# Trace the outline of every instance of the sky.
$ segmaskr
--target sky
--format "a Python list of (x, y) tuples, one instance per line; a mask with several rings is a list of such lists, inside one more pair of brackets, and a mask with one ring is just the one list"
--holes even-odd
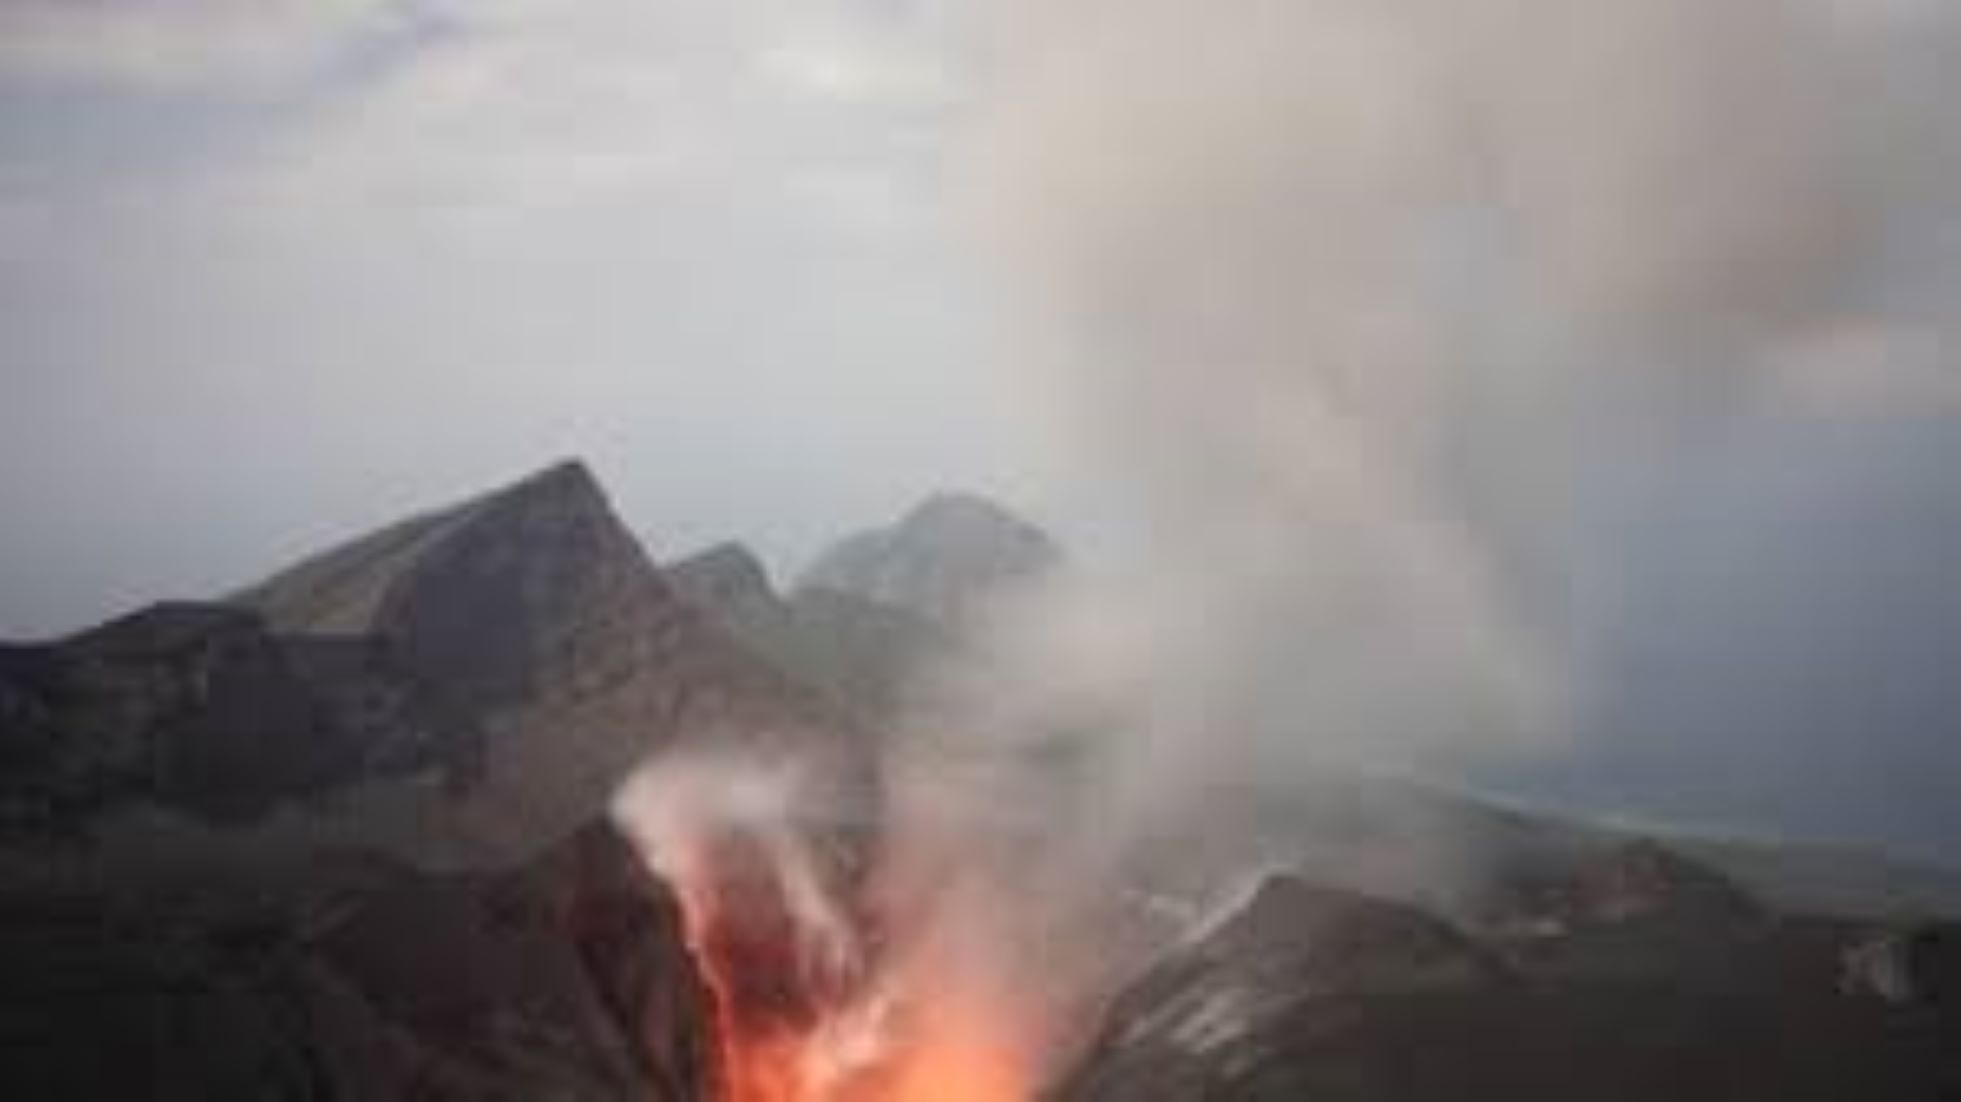
[[(1586, 9), (1519, 0), (1482, 23), (1425, 0), (1065, 0), (1026, 6), (1037, 47), (1006, 68), (973, 0), (4, 0), (0, 24), (0, 639), (63, 633), (158, 598), (221, 595), (329, 543), (580, 455), (660, 559), (739, 536), (788, 575), (828, 542), (945, 487), (989, 492), (1093, 551), (1133, 496), (1157, 500), (1157, 569), (1105, 610), (1145, 607), (1146, 684), (1182, 686), (1288, 747), (1342, 725), (1379, 751), (1369, 694), (1399, 723), (1465, 728), (1491, 666), (1532, 665), (1570, 705), (1558, 749), (1527, 743), (1506, 785), (1585, 809), (1879, 844), (1961, 862), (1961, 605), (1961, 388), (1950, 360), (1961, 265), (1961, 143), (1947, 117), (1961, 35), (1932, 0), (1592, 0)], [(1573, 621), (1554, 663), (1513, 662), (1513, 629), (1552, 606)], [(1619, 450), (1641, 455), (1634, 477), (1571, 470)], [(1796, 9), (1826, 13), (1826, 42), (1783, 36)], [(1694, 410), (1631, 428), (1629, 396)], [(1361, 589), (1364, 630), (1331, 629), (1325, 614)], [(1436, 67), (1483, 95), (1436, 97)], [(1881, 103), (1936, 106), (1863, 116), (1875, 78)], [(1508, 556), (1530, 585), (1481, 576)], [(1555, 601), (1534, 555), (1562, 564)], [(1747, 390), (1767, 413), (1721, 409)]]
[(187, 0), (169, 5), (16, 0), (0, 7), (0, 321), (8, 335), (0, 419), (0, 636), (69, 630), (150, 598), (223, 593), (329, 540), (506, 481), (567, 454), (586, 457), (658, 556), (740, 536), (790, 571), (826, 542), (944, 486), (986, 490), (1038, 511), (1054, 486), (1051, 445), (1014, 382), (1019, 355), (996, 323), (973, 236), (949, 224), (940, 179), (965, 67), (952, 16), (930, 0)]

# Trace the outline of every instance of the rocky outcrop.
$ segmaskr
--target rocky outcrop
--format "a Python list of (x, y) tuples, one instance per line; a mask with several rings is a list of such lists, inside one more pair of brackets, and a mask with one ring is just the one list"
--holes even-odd
[(1925, 1006), (1940, 1014), (1961, 1035), (1961, 925), (1937, 921), (1878, 928), (1851, 944), (1841, 954), (1841, 984), (1848, 993), (1880, 998), (1893, 1004)]
[(367, 635), (388, 639), (416, 671), (445, 686), (459, 701), (480, 711), (495, 712), (550, 698), (580, 694), (631, 676), (686, 627), (686, 618), (585, 467), (567, 462), (475, 501), (392, 527), (306, 561), (233, 598), (262, 614), (275, 630), (289, 634)]
[(1627, 1102), (1653, 1098), (1944, 1099), (1960, 1080), (1947, 1025), (1939, 1014), (1847, 993), (1838, 975), (1839, 956), (1856, 935), (1830, 923), (1766, 922), (1741, 938), (1731, 920), (1704, 909), (1699, 885), (1694, 906), (1663, 905), (1630, 918), (1620, 904), (1654, 898), (1656, 864), (1638, 854), (1598, 881), (1612, 886), (1593, 901), (1613, 904), (1601, 921), (1614, 930), (1659, 918), (1713, 920), (1701, 933), (1730, 960), (1721, 970), (1700, 969), (1696, 953), (1618, 958), (1613, 969), (1554, 967), (1411, 909), (1273, 879), (1226, 919), (1175, 951), (1112, 1002), (1097, 1038), (1050, 1095), (1059, 1102), (1148, 1102), (1206, 1098), (1269, 1102), (1307, 1098), (1337, 1102), (1439, 1102), (1463, 1098)]
[(608, 828), (594, 826), (524, 868), (497, 875), (438, 876), (373, 861), (316, 862), (278, 887), (263, 879), (85, 896), (0, 894), (0, 959), (9, 981), (0, 992), (0, 1026), (9, 1040), (0, 1062), (0, 1093), (23, 1098), (296, 1099), (571, 1099), (616, 1102), (691, 1102), (711, 1096), (713, 1049), (705, 989), (682, 942), (674, 898)]
[[(690, 745), (800, 759), (825, 800), (844, 802), (861, 818), (876, 792), (872, 749), (839, 707), (730, 640), (674, 595), (583, 466), (567, 464), (466, 504), (397, 525), (306, 561), (223, 604), (162, 605), (53, 645), (0, 648), (0, 837), (90, 836), (132, 861), (151, 861), (164, 838), (175, 848), (296, 852), (322, 845), (379, 849), (430, 867), (495, 867), (527, 858), (603, 812), (620, 783), (649, 755)], [(146, 808), (181, 814), (217, 832), (205, 838), (128, 817)]]
[(711, 1097), (716, 1042), (706, 1008), (711, 998), (698, 964), (685, 943), (685, 925), (676, 894), (649, 872), (643, 859), (611, 828), (593, 824), (524, 873), (508, 888), (531, 900), (535, 916), (575, 948), (583, 974), (612, 1024), (618, 1028), (655, 1099), (691, 1100)]
[(5, 647), (0, 653), (0, 810), (10, 837), (80, 834), (97, 814), (120, 803), (145, 800), (219, 825), (251, 821), (280, 804), (372, 777), (434, 769), (467, 770), (477, 743), (476, 726), (402, 666), (384, 642), (367, 638), (327, 639), (275, 637), (256, 613), (223, 605), (179, 603), (155, 606), (54, 645)]
[(1557, 865), (1508, 869), (1494, 880), (1473, 920), (1515, 965), (1542, 974), (1609, 980), (1677, 973), (1709, 988), (1749, 984), (1781, 934), (1775, 915), (1723, 875), (1656, 842), (1634, 838), (1571, 855)]
[(954, 671), (973, 672), (972, 628), (977, 617), (1020, 585), (1037, 580), (1061, 562), (1060, 552), (1046, 534), (986, 500), (970, 495), (942, 494), (927, 500), (894, 525), (848, 537), (823, 554), (787, 594), (777, 592), (759, 558), (738, 543), (721, 544), (664, 567), (676, 595), (738, 644), (869, 728), (905, 727), (939, 706), (940, 676)]
[(404, 854), (424, 864), (485, 867), (524, 858), (600, 812), (626, 776), (651, 755), (691, 745), (803, 759), (827, 800), (867, 802), (877, 790), (869, 746), (831, 703), (732, 641), (678, 597), (616, 515), (588, 470), (566, 463), (464, 505), (411, 520), (308, 560), (234, 598), (283, 632), (380, 639), (413, 671), (477, 719), (484, 733), (476, 765), (460, 785), (372, 783), (342, 796), (334, 813), (296, 829)]
[(676, 595), (739, 640), (766, 657), (785, 658), (793, 629), (788, 606), (778, 595), (761, 560), (745, 546), (730, 541), (664, 566), (663, 572)]
[(984, 498), (968, 494), (940, 494), (926, 500), (894, 525), (849, 536), (819, 556), (798, 582), (797, 591), (830, 590), (901, 609), (948, 627), (956, 627), (981, 604), (1011, 586), (1028, 581), (1056, 568), (1062, 560), (1060, 549), (1045, 532)]
[(1293, 1019), (1307, 1008), (1340, 1005), (1375, 993), (1492, 990), (1506, 981), (1498, 963), (1447, 924), (1409, 907), (1309, 885), (1289, 877), (1271, 877), (1242, 904), (1192, 942), (1174, 949), (1110, 1006), (1101, 1033), (1078, 1068), (1057, 1093), (1060, 1098), (1106, 1100), (1281, 1097), (1250, 1094), (1260, 1073), (1256, 1063)]
[(787, 599), (776, 594), (759, 560), (739, 544), (723, 544), (664, 568), (677, 595), (718, 626), (735, 641), (861, 721), (874, 726), (891, 722), (907, 709), (917, 674), (954, 658), (956, 643), (950, 630), (909, 610), (837, 590), (819, 587), (799, 590)]
[(707, 991), (686, 950), (676, 901), (611, 829), (594, 825), (566, 841), (525, 869), (496, 876), (416, 876), (364, 899), (311, 935), (304, 952), (315, 971), (307, 995), (331, 1028), (311, 1040), (325, 1052), (322, 1062), (346, 1097), (436, 1096), (463, 1099), (565, 1097), (686, 1102), (708, 1097), (714, 1052)]
[(1653, 841), (1638, 838), (1570, 859), (1559, 866), (1537, 870), (1518, 869), (1495, 886), (1490, 904), (1492, 921), (1495, 925), (1560, 932), (1581, 928), (1620, 925), (1671, 918), (1708, 924), (1749, 921), (1763, 915), (1763, 908), (1724, 876)]

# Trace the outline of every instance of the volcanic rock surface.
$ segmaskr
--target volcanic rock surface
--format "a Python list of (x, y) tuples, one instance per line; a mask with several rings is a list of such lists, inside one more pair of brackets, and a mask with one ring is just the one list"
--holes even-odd
[[(851, 925), (881, 820), (878, 760), (904, 732), (902, 694), (924, 663), (955, 662), (974, 611), (1060, 559), (1048, 537), (977, 498), (940, 496), (892, 527), (847, 541), (784, 598), (753, 556), (732, 545), (658, 571), (583, 466), (564, 463), (495, 493), (406, 521), (317, 556), (226, 600), (157, 605), (60, 641), (0, 646), (0, 1089), (6, 1098), (710, 1100), (727, 1089), (731, 1023), (802, 1031), (861, 966), (803, 975), (794, 910), (815, 887)], [(1701, 840), (1664, 845), (1404, 782), (1320, 777), (1203, 794), (1113, 876), (1095, 962), (1057, 961), (1044, 974), (1099, 977), (1066, 1003), (1086, 1009), (1051, 1095), (1062, 1100), (1919, 1098), (1956, 1098), (1958, 960), (1953, 877), (1854, 855)], [(709, 763), (649, 788), (657, 800), (730, 798), (738, 821), (787, 762), (796, 798), (761, 830), (710, 839), (708, 879), (666, 885), (606, 819), (622, 783), (659, 755)], [(1007, 772), (1044, 799), (1096, 779), (1094, 748), (1080, 757), (1032, 755)], [(993, 860), (1011, 866), (1036, 845), (1067, 845), (1068, 819), (1003, 828)], [(1253, 868), (1286, 868), (1217, 919), (1193, 926), (1198, 907)], [(951, 801), (984, 804), (998, 792), (926, 753)], [(718, 922), (703, 929), (676, 890), (705, 893)], [(875, 953), (879, 926), (862, 921), (859, 947)]]
[(9, 886), (0, 895), (0, 962), (8, 981), (0, 991), (0, 1092), (9, 1098), (238, 1100), (285, 1099), (572, 1099), (689, 1102), (710, 1097), (712, 1056), (701, 980), (682, 942), (675, 900), (610, 828), (594, 825), (511, 872), (435, 876), (375, 858), (323, 857), (274, 872), (82, 893)]
[(176, 603), (148, 608), (54, 645), (0, 647), (0, 830), (34, 836), (73, 835), (98, 814), (126, 801), (148, 801), (214, 823), (237, 823), (262, 816), (284, 801), (376, 776), (435, 770), (466, 775), (480, 750), (479, 729), (469, 716), (406, 667), (386, 641), (367, 637), (279, 636), (253, 611), (215, 604)]
[(916, 678), (939, 664), (958, 660), (959, 642), (951, 629), (910, 609), (839, 590), (820, 587), (800, 589), (786, 597), (776, 592), (758, 558), (738, 544), (723, 544), (669, 566), (664, 570), (677, 594), (742, 645), (864, 723), (875, 725), (892, 722), (907, 709)]
[(998, 595), (1003, 589), (1038, 577), (1062, 563), (1061, 550), (1045, 532), (987, 499), (972, 494), (942, 493), (927, 499), (893, 525), (848, 536), (818, 557), (796, 583), (798, 592), (823, 589), (849, 594), (883, 605), (901, 609), (954, 628), (980, 604)]
[[(675, 596), (582, 466), (566, 463), (468, 503), (417, 517), (313, 558), (225, 601), (160, 605), (65, 640), (0, 648), (0, 1094), (23, 1098), (636, 1099), (665, 1102), (714, 1098), (717, 1054), (709, 988), (686, 941), (676, 897), (606, 820), (616, 791), (652, 755), (683, 752), (796, 763), (811, 805), (861, 831), (878, 789), (869, 744), (834, 706), (738, 645)], [(852, 854), (825, 835), (815, 876), (848, 877)]]
[(410, 521), (328, 552), (275, 577), (236, 598), (286, 632), (358, 634), (386, 640), (409, 666), (480, 717), (487, 731), (481, 771), (469, 784), (438, 794), (389, 788), (363, 794), (357, 818), (385, 829), (362, 840), (411, 853), (427, 863), (494, 864), (523, 856), (592, 817), (633, 768), (652, 753), (691, 744), (742, 748), (770, 758), (799, 757), (827, 777), (839, 800), (870, 800), (876, 787), (867, 745), (825, 700), (727, 640), (675, 595), (582, 465), (566, 463), (477, 501)]
[(1781, 918), (1759, 910), (1719, 877), (1652, 846), (1640, 846), (1577, 870), (1561, 890), (1521, 894), (1509, 934), (1474, 935), (1415, 908), (1275, 877), (1194, 941), (1175, 949), (1112, 1002), (1096, 1040), (1051, 1094), (1059, 1102), (1215, 1099), (1374, 1102), (1493, 1098), (1532, 1100), (1950, 1098), (1961, 1082), (1952, 1012), (1929, 999), (1899, 1004), (1851, 989), (1843, 982), (1846, 953), (1872, 932), (1845, 924)]

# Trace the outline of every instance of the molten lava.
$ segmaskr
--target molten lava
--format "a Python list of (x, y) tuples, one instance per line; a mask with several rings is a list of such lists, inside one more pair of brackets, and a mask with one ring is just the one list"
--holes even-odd
[(727, 834), (702, 851), (693, 876), (680, 885), (692, 944), (716, 1003), (720, 1102), (1024, 1102), (1031, 1092), (1004, 1014), (984, 1011), (983, 1001), (952, 980), (955, 969), (935, 976), (925, 956), (873, 952), (862, 938), (814, 921), (809, 900), (799, 901), (798, 880), (785, 878), (782, 848)]
[[(945, 912), (912, 900), (876, 909), (864, 903), (866, 874), (843, 854), (853, 848), (795, 815), (797, 775), (738, 762), (696, 762), (643, 774), (616, 804), (616, 815), (680, 897), (689, 944), (713, 999), (717, 1102), (1026, 1102), (1030, 1078), (1006, 1003), (986, 997), (975, 955), (946, 935)], [(906, 911), (905, 920), (874, 918), (872, 911)]]
[(887, 1023), (874, 1045), (855, 1051), (835, 1052), (836, 1037), (822, 1025), (796, 1037), (756, 1037), (725, 1033), (721, 1050), (724, 1102), (1024, 1102), (1029, 1096), (1025, 1073), (1013, 1047), (994, 1038), (987, 1022), (976, 1021), (957, 1027), (911, 1033), (904, 1023)]
[(890, 1058), (865, 1081), (827, 1098), (823, 1102), (1020, 1102), (1030, 1095), (1017, 1052), (994, 1034), (993, 1023), (977, 1019), (963, 1021), (955, 1019), (904, 1038)]

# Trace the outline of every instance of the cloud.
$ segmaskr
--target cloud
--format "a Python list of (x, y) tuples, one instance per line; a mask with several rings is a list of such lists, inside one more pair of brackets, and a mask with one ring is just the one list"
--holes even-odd
[(486, 209), (503, 216), (597, 204), (653, 206), (676, 194), (706, 199), (735, 190), (793, 204), (838, 202), (840, 219), (861, 225), (863, 190), (844, 185), (876, 175), (894, 187), (922, 189), (936, 153), (936, 133), (926, 119), (952, 92), (933, 38), (862, 18), (852, 10), (757, 0), (713, 4), (600, 2), (567, 9), (530, 0), (483, 0), (434, 9), (451, 30), (412, 64), (359, 88), (230, 169), (226, 184), (235, 199), (252, 206), (413, 211), (434, 219), (475, 222)]
[[(999, 93), (977, 115), (977, 203), (989, 232), (1012, 243), (1084, 351), (1064, 383), (1149, 509), (1155, 565), (1096, 614), (1127, 616), (1152, 643), (1137, 653), (1051, 658), (1049, 678), (1130, 665), (1120, 693), (1160, 735), (1132, 757), (1149, 808), (1207, 769), (1262, 776), (1336, 762), (1457, 772), (1466, 759), (1560, 753), (1596, 683), (1589, 653), (1615, 630), (1589, 588), (1649, 584), (1627, 561), (1671, 563), (1708, 545), (1644, 531), (1616, 545), (1596, 539), (1647, 493), (1694, 497), (1723, 480), (1732, 440), (1776, 436), (1788, 417), (1854, 422), (1874, 442), (1893, 435), (1896, 417), (1934, 412), (1961, 373), (1949, 355), (1961, 254), (1938, 240), (1957, 215), (1951, 19), (1902, 6), (1881, 14), (1813, 0), (1521, 0), (1468, 6), (1437, 0), (1072, 0), (1018, 11)], [(1768, 575), (1795, 568), (1803, 537), (1789, 516), (1734, 505), (1709, 521), (1751, 530), (1750, 546), (1789, 549), (1759, 566)], [(1728, 607), (1686, 630), (1747, 637), (1747, 607)], [(1946, 483), (1935, 465), (1887, 471), (1928, 497)], [(1740, 723), (1775, 713), (1730, 702)], [(1804, 563), (1819, 578), (1854, 576)]]
[(960, 92), (949, 54), (943, 49), (923, 48), (919, 28), (881, 26), (860, 21), (786, 34), (781, 42), (765, 50), (761, 59), (764, 70), (799, 92), (857, 105), (912, 112), (934, 112), (956, 99)]
[(0, 8), (0, 75), (136, 93), (227, 92), (286, 84), (338, 62), (366, 44), (427, 29), (428, 12), (413, 0), (194, 0), (165, 4), (117, 0), (83, 3), (60, 0), (19, 0)]

